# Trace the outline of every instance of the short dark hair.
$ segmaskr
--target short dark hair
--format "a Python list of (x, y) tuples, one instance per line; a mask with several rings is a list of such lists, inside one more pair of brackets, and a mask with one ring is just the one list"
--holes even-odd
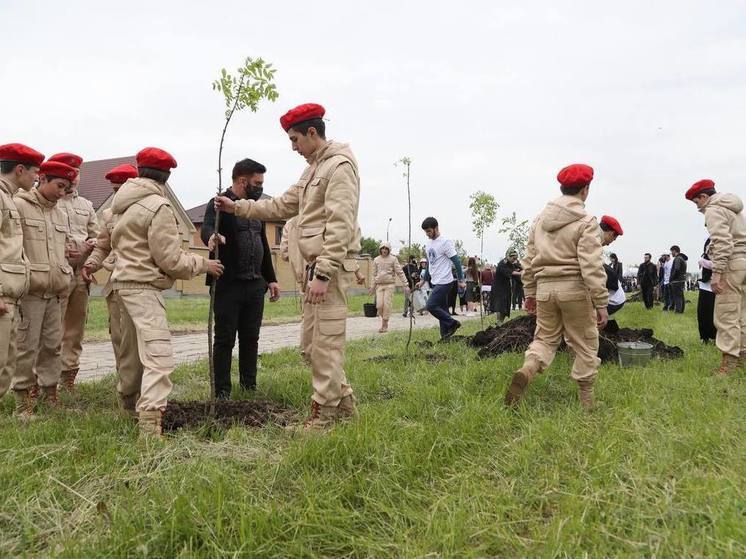
[(436, 218), (432, 217), (428, 217), (423, 220), (421, 227), (423, 230), (428, 229), (433, 229), (438, 227), (438, 222)]
[(615, 253), (611, 253), (610, 255), (610, 259), (617, 260), (618, 262), (618, 258), (617, 255)]
[(291, 129), (294, 130), (304, 136), (306, 136), (310, 128), (314, 128), (321, 139), (325, 139), (325, 124), (322, 118), (315, 118), (309, 120), (298, 123), (291, 126)]
[(267, 170), (265, 166), (251, 159), (247, 158), (237, 162), (234, 166), (232, 172), (232, 179), (234, 180), (242, 176), (251, 176), (255, 174), (264, 174)]
[(672, 251), (681, 252), (679, 247), (678, 245), (674, 245), (670, 247), (670, 251)]
[(716, 194), (716, 192), (715, 188), (710, 188), (712, 189), (708, 189), (700, 191), (697, 195), (704, 194), (708, 195), (709, 196)]
[(603, 222), (599, 224), (599, 225), (602, 231), (606, 231), (606, 232), (610, 231), (614, 231), (614, 230), (611, 226), (606, 223)]
[(651, 258), (652, 258), (652, 255), (650, 253), (646, 253), (643, 255)]
[(561, 193), (564, 195), (576, 195), (584, 188), (590, 185), (574, 185), (572, 186), (560, 186)]
[(31, 166), (27, 164), (16, 161), (7, 161), (3, 160), (5, 161), (0, 161), (0, 173), (5, 174), (11, 173), (17, 165), (22, 165), (28, 170)]
[(162, 184), (166, 183), (170, 176), (170, 171), (165, 171), (149, 167), (138, 167), (138, 176), (142, 178), (147, 178), (155, 181)]

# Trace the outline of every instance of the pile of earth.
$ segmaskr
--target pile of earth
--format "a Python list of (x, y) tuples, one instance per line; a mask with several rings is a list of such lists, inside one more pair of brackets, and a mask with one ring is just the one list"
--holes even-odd
[(162, 428), (164, 432), (175, 431), (181, 428), (189, 428), (205, 426), (213, 426), (225, 428), (229, 428), (237, 425), (249, 427), (261, 427), (270, 423), (282, 426), (288, 425), (293, 415), (293, 411), (274, 402), (261, 400), (236, 401), (232, 400), (219, 400), (214, 403), (215, 407), (215, 412), (214, 416), (210, 414), (210, 401), (170, 401), (163, 415), (162, 422)]
[[(536, 323), (535, 317), (531, 315), (525, 315), (504, 323), (500, 326), (490, 327), (483, 331), (478, 332), (468, 341), (471, 346), (480, 348), (478, 355), (482, 358), (492, 357), (507, 352), (522, 352), (526, 350), (533, 339)], [(682, 357), (684, 353), (681, 348), (674, 346), (669, 346), (654, 337), (653, 329), (640, 329), (620, 328), (616, 332), (602, 331), (599, 337), (599, 349), (598, 354), (603, 362), (618, 362), (618, 356), (617, 343), (622, 342), (640, 341), (653, 344), (653, 357), (668, 359)], [(566, 351), (567, 347), (563, 340), (558, 351)]]

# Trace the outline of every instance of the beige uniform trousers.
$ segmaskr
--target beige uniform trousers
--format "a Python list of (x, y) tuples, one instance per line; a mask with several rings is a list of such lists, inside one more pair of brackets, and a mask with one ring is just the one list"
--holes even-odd
[(724, 288), (724, 292), (715, 296), (714, 323), (717, 329), (716, 344), (721, 352), (737, 357), (742, 352), (746, 352), (746, 259), (735, 259), (730, 261), (721, 276), (721, 282)]
[(313, 399), (322, 406), (337, 406), (342, 398), (353, 393), (352, 389), (348, 382), (344, 368), (347, 309), (347, 289), (351, 283), (354, 275), (340, 267), (338, 273), (330, 280), (325, 301), (315, 305), (304, 301), (303, 330), (310, 334), (310, 362), (312, 370)]
[(532, 374), (541, 372), (549, 367), (564, 336), (574, 358), (571, 375), (574, 380), (591, 380), (596, 376), (600, 362), (597, 354), (599, 345), (595, 310), (588, 293), (582, 281), (570, 280), (571, 281), (539, 282), (537, 286), (537, 323), (534, 339), (525, 354), (524, 368), (528, 368)]
[(80, 359), (85, 328), (89, 295), (89, 286), (81, 276), (76, 271), (66, 297), (61, 297), (61, 311), (63, 319), (63, 335), (61, 353), (62, 371), (74, 370), (79, 368)]
[(19, 320), (19, 316), (18, 309), (15, 303), (5, 300), (7, 312), (0, 316), (0, 398), (2, 398), (8, 391), (16, 366), (16, 337)]
[(136, 408), (138, 412), (144, 411), (165, 410), (172, 387), (172, 383), (169, 378), (174, 368), (174, 362), (170, 331), (168, 327), (164, 300), (160, 291), (151, 289), (122, 289), (116, 290), (121, 318), (121, 338), (118, 391), (124, 397), (140, 393)]
[(118, 300), (117, 292), (111, 291), (105, 298), (109, 314), (109, 332), (115, 358), (116, 367), (117, 373), (120, 369), (121, 349), (122, 338), (121, 327), (121, 315)]
[(42, 387), (56, 387), (60, 379), (61, 367), (60, 355), (62, 336), (61, 305), (59, 297), (44, 298), (28, 294), (23, 297), (20, 307), (21, 319), (17, 333), (17, 356), (16, 367), (12, 382), (14, 390), (27, 390), (37, 384)]
[(393, 297), (395, 290), (395, 284), (378, 285), (375, 292), (376, 300), (376, 306), (378, 311), (378, 315), (385, 320), (389, 320), (391, 314)]

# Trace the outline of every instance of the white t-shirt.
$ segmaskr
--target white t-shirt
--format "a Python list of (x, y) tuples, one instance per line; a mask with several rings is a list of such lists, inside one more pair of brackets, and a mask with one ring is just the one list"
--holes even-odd
[(426, 251), (428, 262), (428, 268), (432, 285), (443, 285), (453, 283), (453, 275), (451, 271), (452, 263), (450, 259), (457, 255), (453, 241), (445, 238), (442, 235), (437, 238), (429, 241), (426, 245)]
[(672, 272), (673, 259), (670, 259), (665, 262), (664, 267), (664, 285), (668, 285), (670, 282), (671, 270)]

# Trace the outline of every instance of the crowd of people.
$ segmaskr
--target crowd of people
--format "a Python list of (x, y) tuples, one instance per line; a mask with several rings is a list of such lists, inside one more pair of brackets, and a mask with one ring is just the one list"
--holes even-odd
[[(309, 416), (301, 430), (322, 430), (357, 415), (356, 398), (344, 369), (348, 288), (366, 281), (359, 271), (360, 235), (358, 216), (360, 181), (357, 162), (348, 145), (326, 140), (325, 109), (317, 104), (301, 104), (279, 119), (293, 149), (308, 162), (298, 181), (279, 197), (261, 199), (266, 168), (252, 159), (241, 160), (233, 167), (231, 187), (208, 202), (202, 236), (210, 251), (209, 259), (182, 250), (177, 222), (164, 186), (178, 163), (166, 150), (147, 146), (136, 155), (136, 166), (122, 164), (106, 173), (115, 195), (99, 221), (90, 202), (76, 194), (82, 157), (64, 152), (48, 158), (22, 143), (0, 145), (0, 398), (12, 388), (18, 417), (33, 420), (39, 405), (57, 406), (59, 388), (75, 390), (90, 284), (96, 271), (104, 267), (111, 272), (104, 288), (118, 376), (117, 391), (124, 411), (137, 417), (142, 436), (160, 436), (162, 415), (172, 389), (173, 351), (162, 292), (178, 280), (207, 274), (215, 294), (215, 386), (217, 398), (230, 398), (232, 351), (238, 336), (240, 386), (248, 391), (256, 388), (257, 344), (266, 293), (273, 302), (280, 296), (264, 228), (264, 220), (286, 220), (282, 257), (289, 261), (304, 297), (300, 351), (311, 368), (313, 392)], [(570, 376), (577, 382), (582, 407), (593, 408), (599, 331), (616, 323), (608, 318), (624, 306), (629, 285), (615, 254), (605, 265), (602, 250), (624, 234), (620, 222), (607, 214), (598, 220), (584, 210), (594, 173), (590, 165), (572, 164), (559, 171), (560, 196), (549, 202), (532, 224), (522, 261), (513, 249), (495, 266), (481, 268), (474, 256), (463, 266), (454, 242), (441, 234), (438, 219), (428, 216), (420, 225), (427, 240), (424, 260), (409, 259), (403, 267), (385, 243), (375, 260), (372, 286), (383, 334), (388, 329), (396, 281), (401, 282), (407, 295), (404, 314), (426, 311), (439, 320), (441, 339), (448, 340), (461, 326), (456, 309), (473, 316), (481, 304), (503, 321), (518, 307), (536, 316), (536, 334), (504, 397), (507, 405), (516, 405), (533, 379), (550, 365), (563, 338), (575, 356)], [(727, 375), (746, 363), (746, 228), (741, 199), (732, 194), (717, 192), (713, 181), (701, 180), (685, 193), (703, 214), (710, 237), (699, 260), (700, 328), (703, 339), (714, 339), (723, 356), (716, 374)], [(684, 313), (688, 257), (675, 245), (655, 264), (647, 253), (635, 279), (647, 309), (659, 298), (665, 311)]]

